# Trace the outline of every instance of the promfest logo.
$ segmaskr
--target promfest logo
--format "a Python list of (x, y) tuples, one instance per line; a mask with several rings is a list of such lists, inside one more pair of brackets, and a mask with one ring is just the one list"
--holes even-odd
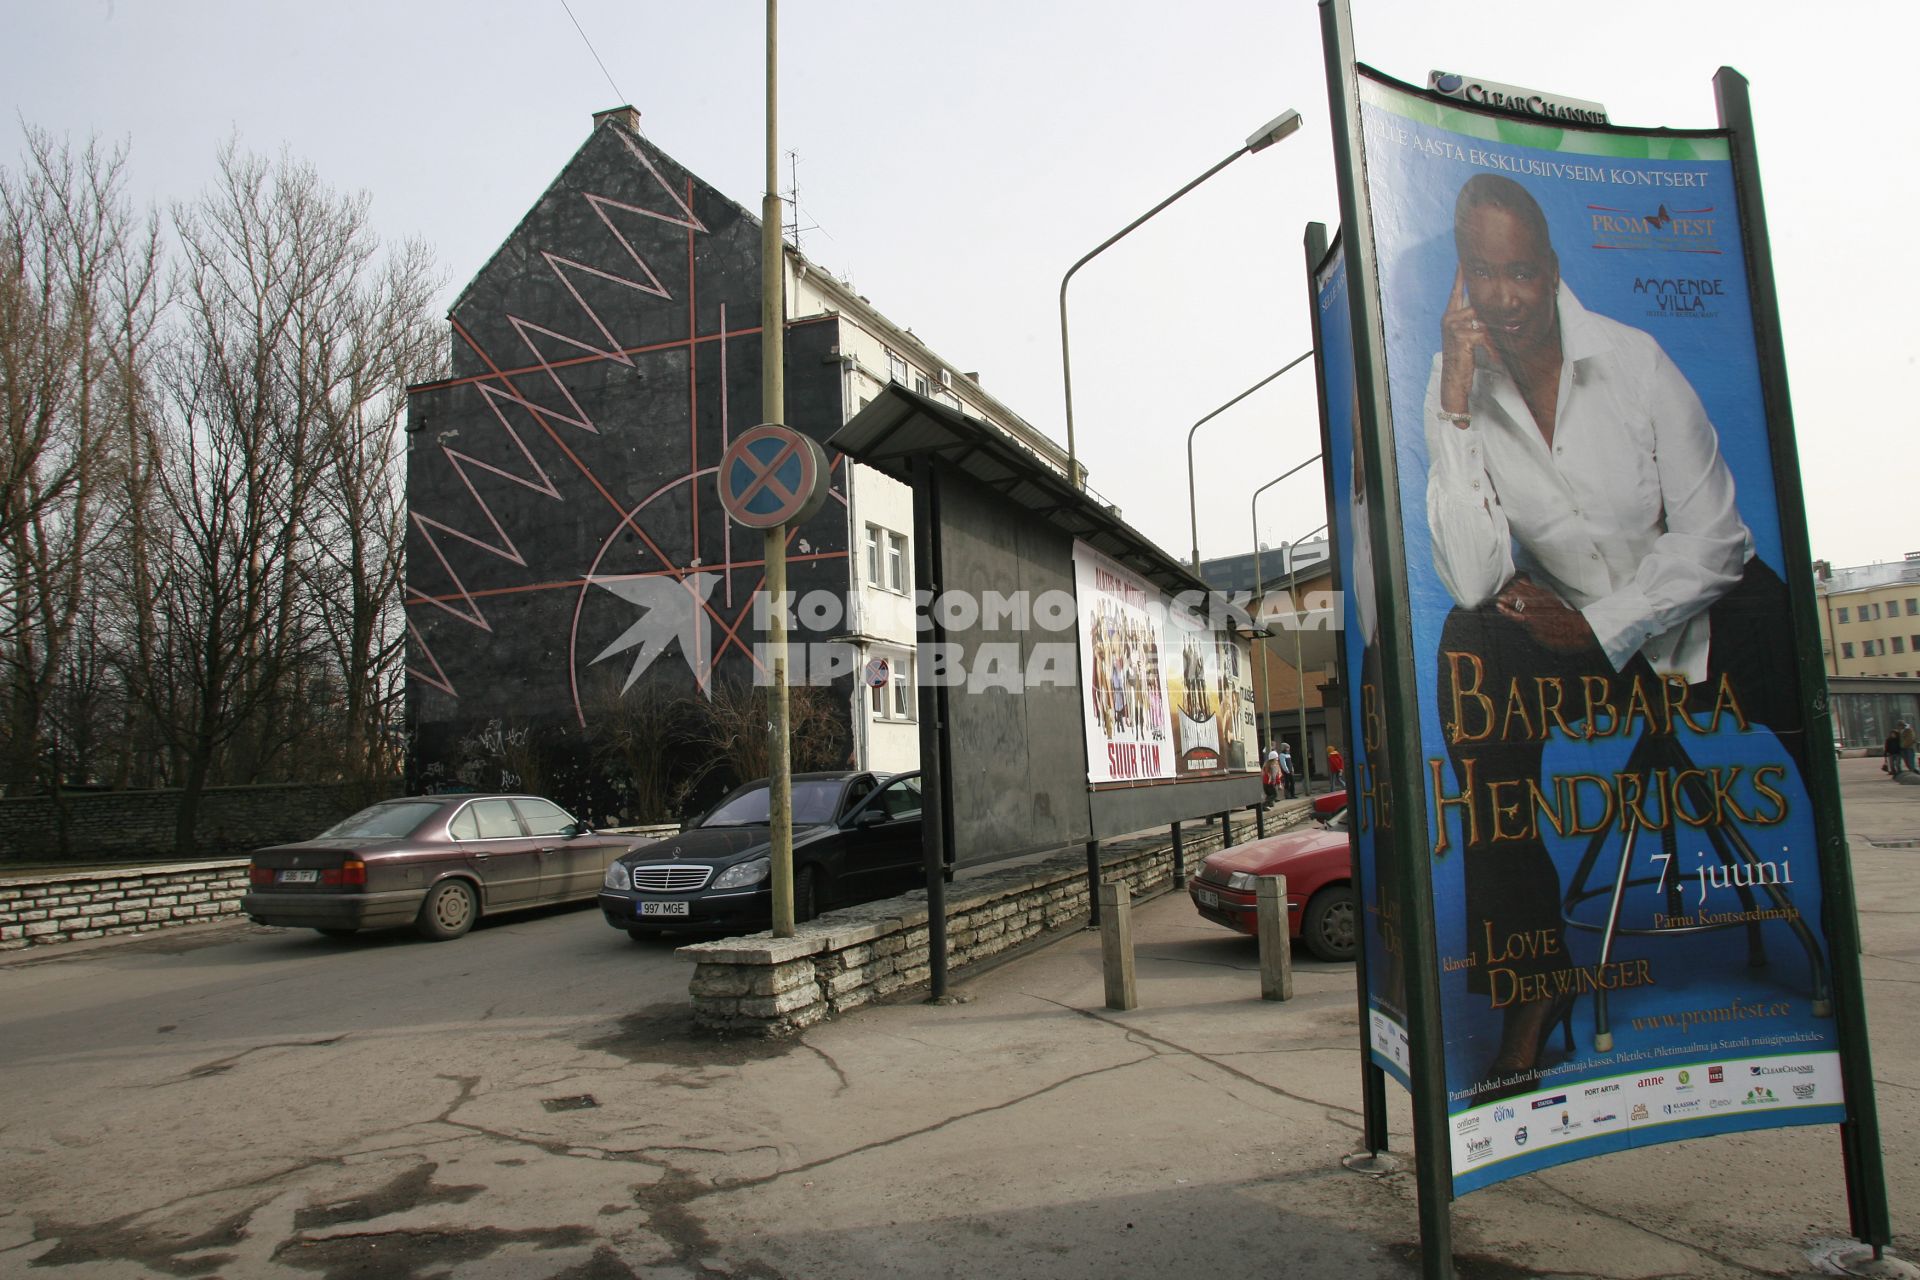
[(1593, 248), (1603, 250), (1635, 250), (1644, 252), (1719, 255), (1724, 252), (1719, 242), (1720, 213), (1714, 205), (1676, 208), (1659, 201), (1654, 209), (1588, 204), (1587, 211)]

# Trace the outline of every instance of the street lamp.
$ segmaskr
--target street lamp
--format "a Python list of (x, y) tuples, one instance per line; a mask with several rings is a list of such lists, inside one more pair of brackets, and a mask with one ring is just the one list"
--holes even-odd
[[(1260, 550), (1257, 522), (1257, 502), (1259, 495), (1320, 459), (1322, 455), (1318, 452), (1257, 489), (1250, 500), (1250, 516), (1253, 528), (1253, 538), (1256, 600), (1254, 618), (1261, 623), (1256, 634), (1264, 631), (1264, 621), (1260, 617), (1260, 602), (1264, 596), (1264, 582), (1261, 575)], [(1260, 694), (1266, 691), (1266, 645), (1256, 637), (1259, 648), (1260, 659), (1255, 702), (1258, 711)], [(1257, 720), (1256, 740), (1263, 763), (1266, 754), (1263, 739), (1269, 739), (1266, 713), (1262, 711)]]
[(1262, 126), (1231, 153), (1104, 241), (1073, 264), (1063, 278), (1060, 289), (1059, 304), (1062, 338), (1062, 358), (1065, 399), (1069, 482), (1077, 488), (1082, 487), (1077, 461), (1073, 421), (1066, 293), (1071, 278), (1083, 265), (1240, 157), (1266, 149), (1299, 129), (1301, 121), (1298, 111), (1289, 109)]
[[(1302, 642), (1300, 636), (1300, 610), (1296, 609), (1294, 630), (1296, 651), (1297, 711), (1302, 741), (1302, 760), (1310, 762), (1307, 752), (1307, 723), (1304, 699), (1304, 676), (1302, 660)], [(1290, 545), (1297, 549), (1299, 543), (1328, 528), (1328, 523), (1324, 522), (1314, 529), (1294, 540)], [(1288, 575), (1291, 580), (1293, 574), (1292, 556), (1288, 556)]]
[(1197, 576), (1200, 572), (1201, 564), (1197, 541), (1197, 512), (1196, 508), (1193, 457), (1193, 440), (1198, 428), (1313, 355), (1310, 349), (1203, 417), (1190, 428), (1187, 443), (1187, 466), (1188, 470), (1192, 569)]

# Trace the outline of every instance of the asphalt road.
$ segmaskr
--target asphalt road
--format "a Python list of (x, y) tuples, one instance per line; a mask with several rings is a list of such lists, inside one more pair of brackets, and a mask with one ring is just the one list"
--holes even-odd
[(605, 924), (589, 903), (484, 920), (467, 937), (447, 943), (426, 943), (406, 931), (375, 932), (338, 942), (305, 930), (269, 928), (242, 922), (154, 935), (135, 941), (25, 953), (0, 971), (0, 1070), (53, 1071), (61, 1089), (87, 1086), (103, 1062), (164, 1047), (169, 1056), (194, 1050), (223, 1051), (238, 1043), (374, 1035), (504, 1019), (610, 1016), (657, 1003), (685, 1002), (690, 966), (673, 956), (673, 942), (637, 944)]

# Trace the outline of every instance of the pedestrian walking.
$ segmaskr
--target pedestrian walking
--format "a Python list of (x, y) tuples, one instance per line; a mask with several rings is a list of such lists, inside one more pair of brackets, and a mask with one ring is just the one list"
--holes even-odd
[(1276, 748), (1270, 747), (1263, 764), (1263, 783), (1266, 805), (1270, 806), (1278, 799), (1281, 782), (1281, 756)]
[(1910, 772), (1920, 772), (1920, 764), (1916, 764), (1916, 729), (1910, 722), (1902, 721), (1899, 725), (1901, 752), (1906, 770)]
[(1330, 744), (1327, 750), (1327, 756), (1329, 771), (1338, 789), (1343, 789), (1347, 786), (1344, 770), (1344, 759), (1338, 747)]
[(1282, 742), (1279, 748), (1279, 755), (1282, 784), (1286, 798), (1295, 799), (1297, 776), (1291, 756), (1290, 743)]
[(1889, 732), (1883, 744), (1883, 771), (1897, 780), (1905, 765), (1905, 753), (1901, 744), (1901, 731), (1897, 724)]

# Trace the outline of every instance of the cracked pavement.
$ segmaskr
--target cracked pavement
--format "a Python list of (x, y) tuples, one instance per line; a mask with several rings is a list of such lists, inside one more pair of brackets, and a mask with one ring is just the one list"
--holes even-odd
[[(1360, 1133), (1352, 969), (1297, 957), (1294, 1001), (1261, 1002), (1255, 944), (1200, 921), (1182, 895), (1135, 907), (1140, 1009), (1103, 1009), (1098, 936), (1078, 932), (954, 986), (961, 1003), (872, 1006), (785, 1043), (695, 1038), (683, 1012), (688, 967), (662, 948), (635, 947), (588, 912), (549, 912), (502, 923), (443, 947), (385, 938), (339, 946), (241, 923), (0, 962), (0, 1062), (8, 1087), (0, 1122), (0, 1276), (121, 1277), (648, 1277), (1260, 1275), (1418, 1276), (1413, 1176), (1350, 1173), (1340, 1162)], [(1456, 1251), (1462, 1276), (1740, 1277), (1814, 1274), (1810, 1250), (1848, 1232), (1837, 1141), (1831, 1128), (1793, 1128), (1618, 1153), (1508, 1181), (1454, 1203)], [(1886, 1164), (1897, 1235), (1904, 1235), (1920, 1179), (1920, 1020), (1903, 997), (1920, 973), (1920, 852), (1853, 843)], [(1411, 1150), (1405, 1094), (1389, 1087), (1394, 1148)]]

